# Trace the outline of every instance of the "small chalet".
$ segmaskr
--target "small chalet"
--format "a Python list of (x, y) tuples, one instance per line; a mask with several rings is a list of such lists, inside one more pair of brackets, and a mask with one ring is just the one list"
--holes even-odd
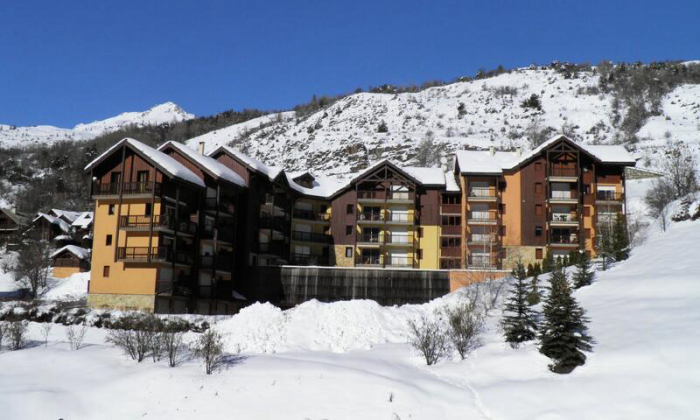
[(90, 270), (90, 251), (87, 249), (73, 245), (67, 245), (54, 252), (51, 256), (53, 271), (53, 276), (59, 278), (64, 278), (79, 272), (85, 272)]

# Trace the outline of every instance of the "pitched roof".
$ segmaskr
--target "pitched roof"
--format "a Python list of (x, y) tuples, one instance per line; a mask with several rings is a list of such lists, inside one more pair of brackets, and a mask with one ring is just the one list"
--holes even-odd
[(51, 209), (49, 213), (55, 216), (63, 219), (69, 223), (73, 223), (80, 215), (81, 213), (79, 212), (69, 211), (57, 209)]
[(70, 233), (71, 229), (70, 225), (62, 219), (45, 213), (39, 212), (36, 217), (31, 221), (34, 223), (40, 219), (45, 219), (48, 223), (56, 225), (60, 228), (63, 232)]
[(5, 214), (18, 225), (22, 225), (27, 223), (28, 218), (22, 215), (20, 215), (16, 213), (12, 210), (5, 208), (0, 208), (0, 212), (1, 211)]
[(323, 176), (313, 177), (312, 186), (311, 188), (303, 186), (294, 181), (294, 178), (298, 178), (298, 176), (294, 176), (289, 173), (285, 173), (288, 182), (291, 188), (300, 193), (305, 195), (323, 198), (329, 198), (337, 192), (347, 186), (347, 182), (344, 181), (335, 177), (327, 176)]
[(91, 170), (116, 150), (123, 146), (128, 146), (146, 160), (170, 177), (182, 180), (203, 188), (205, 187), (204, 182), (196, 175), (179, 162), (171, 157), (141, 142), (131, 138), (124, 138), (106, 151), (87, 165), (84, 170), (87, 171)]
[(89, 211), (85, 211), (80, 214), (73, 222), (71, 226), (81, 229), (85, 229), (89, 227), (93, 223), (94, 217), (94, 213)]
[(68, 252), (74, 255), (80, 259), (85, 260), (89, 259), (90, 255), (90, 251), (88, 249), (80, 247), (73, 245), (67, 245), (57, 250), (52, 254), (51, 254), (50, 258), (54, 258), (58, 256), (64, 252)]
[(250, 170), (254, 172), (257, 172), (267, 176), (272, 182), (283, 172), (283, 168), (267, 165), (254, 158), (248, 156), (235, 149), (228, 146), (220, 146), (208, 155), (213, 156), (219, 152), (223, 152), (235, 158)]
[(184, 157), (192, 162), (217, 180), (222, 180), (241, 187), (246, 187), (245, 181), (235, 172), (218, 161), (208, 156), (200, 154), (196, 151), (188, 147), (183, 144), (172, 141), (168, 141), (157, 149), (161, 151), (171, 148), (181, 153)]
[(546, 141), (536, 148), (524, 155), (513, 152), (498, 151), (493, 154), (489, 151), (469, 151), (461, 150), (456, 152), (456, 160), (462, 173), (496, 174), (500, 174), (505, 170), (512, 170), (527, 162), (558, 141), (566, 141), (578, 148), (599, 162), (613, 164), (634, 165), (636, 161), (632, 155), (622, 146), (614, 145), (586, 145), (577, 143), (563, 135), (558, 135)]

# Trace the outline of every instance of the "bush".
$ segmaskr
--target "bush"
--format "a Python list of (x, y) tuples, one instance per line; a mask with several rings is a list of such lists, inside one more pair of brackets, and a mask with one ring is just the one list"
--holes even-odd
[(2, 350), (3, 342), (4, 337), (6, 332), (7, 327), (5, 322), (0, 322), (0, 350)]
[(539, 110), (541, 110), (541, 103), (540, 99), (538, 95), (533, 93), (528, 99), (522, 101), (521, 103), (521, 107), (524, 108), (529, 108)]
[(15, 321), (9, 323), (6, 327), (6, 333), (8, 337), (9, 341), (9, 346), (11, 350), (19, 350), (25, 347), (27, 343), (26, 336), (28, 325), (27, 321)]
[(451, 310), (447, 310), (447, 315), (449, 326), (449, 338), (452, 345), (456, 350), (462, 359), (465, 359), (467, 355), (481, 344), (480, 337), (484, 328), (484, 316), (477, 306), (474, 302), (469, 302)]
[(222, 334), (213, 329), (209, 329), (200, 335), (193, 348), (195, 355), (203, 360), (205, 368), (206, 374), (211, 374), (220, 367), (224, 360), (224, 338)]
[(384, 120), (382, 120), (379, 124), (377, 130), (378, 133), (386, 133), (390, 130), (388, 130), (388, 126)]
[(409, 342), (413, 348), (419, 351), (425, 358), (427, 365), (432, 365), (444, 358), (448, 356), (451, 350), (450, 345), (450, 341), (446, 332), (446, 327), (440, 318), (438, 313), (435, 313), (435, 319), (431, 320), (426, 315), (422, 315), (418, 321), (414, 320), (410, 320), (408, 324), (411, 336)]
[(87, 325), (84, 324), (80, 327), (71, 325), (66, 328), (66, 336), (68, 340), (71, 350), (78, 350), (83, 347), (83, 342), (85, 335), (87, 331)]
[(135, 315), (131, 315), (123, 318), (115, 323), (115, 328), (107, 335), (106, 342), (111, 344), (121, 349), (130, 357), (140, 363), (152, 349), (152, 344), (154, 333), (151, 317), (140, 317)]
[(177, 366), (180, 362), (181, 355), (184, 349), (183, 336), (184, 338), (184, 332), (177, 329), (172, 325), (168, 324), (160, 335), (163, 348), (168, 359), (168, 364), (171, 368)]

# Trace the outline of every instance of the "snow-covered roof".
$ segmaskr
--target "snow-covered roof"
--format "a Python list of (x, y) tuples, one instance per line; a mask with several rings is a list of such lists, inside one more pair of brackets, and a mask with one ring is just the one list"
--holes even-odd
[(453, 172), (448, 172), (446, 173), (445, 174), (445, 187), (446, 191), (451, 192), (459, 192), (462, 190), (457, 182), (455, 175)]
[(57, 241), (72, 240), (72, 236), (67, 234), (63, 234), (55, 237), (54, 240)]
[(127, 145), (136, 151), (170, 177), (179, 179), (201, 187), (205, 187), (204, 182), (195, 174), (175, 159), (141, 142), (131, 138), (124, 138), (91, 162), (85, 168), (85, 172), (92, 169), (105, 158), (121, 147)]
[(516, 152), (510, 152), (498, 151), (493, 154), (489, 151), (467, 151), (461, 150), (456, 152), (456, 159), (460, 169), (464, 173), (499, 174), (506, 170), (510, 170), (515, 168), (539, 154), (553, 144), (560, 140), (567, 140), (575, 145), (585, 152), (601, 162), (612, 164), (625, 164), (634, 165), (636, 160), (623, 146), (613, 145), (586, 145), (577, 143), (563, 135), (556, 135), (528, 153), (520, 155)]
[(26, 223), (27, 219), (25, 216), (18, 214), (14, 211), (6, 208), (0, 208), (0, 212), (1, 211), (5, 214), (18, 225), (22, 225)]
[(90, 251), (87, 249), (73, 245), (66, 245), (53, 253), (50, 258), (54, 258), (58, 256), (62, 253), (67, 251), (79, 258), (79, 259), (84, 260), (89, 259)]
[(212, 156), (221, 150), (223, 150), (236, 158), (246, 166), (252, 170), (263, 174), (267, 176), (272, 180), (276, 179), (277, 177), (283, 170), (282, 168), (267, 165), (254, 158), (248, 156), (233, 148), (226, 146), (221, 146), (208, 155)]
[(218, 161), (208, 156), (200, 154), (196, 151), (188, 147), (183, 144), (172, 141), (168, 141), (157, 149), (162, 151), (169, 147), (171, 147), (181, 153), (188, 159), (192, 161), (206, 172), (218, 179), (222, 179), (231, 183), (242, 187), (246, 187), (245, 181), (235, 172)]
[(94, 213), (89, 211), (85, 211), (80, 214), (73, 222), (71, 226), (81, 229), (86, 229), (93, 223), (94, 217)]
[(445, 186), (445, 175), (442, 169), (438, 168), (422, 167), (400, 167), (402, 169), (414, 178), (418, 180), (421, 184), (429, 186)]
[(62, 219), (45, 213), (39, 212), (36, 217), (32, 220), (32, 224), (33, 223), (42, 218), (46, 220), (51, 224), (55, 224), (64, 232), (69, 233), (71, 229), (70, 225)]
[(311, 188), (305, 187), (296, 183), (293, 179), (301, 175), (297, 172), (296, 176), (291, 173), (285, 173), (290, 187), (299, 192), (305, 195), (314, 196), (324, 198), (329, 198), (337, 192), (348, 185), (346, 181), (330, 176), (324, 176), (314, 177)]
[(69, 211), (57, 209), (51, 209), (49, 213), (57, 217), (62, 218), (68, 222), (71, 223), (75, 221), (81, 214), (80, 212)]

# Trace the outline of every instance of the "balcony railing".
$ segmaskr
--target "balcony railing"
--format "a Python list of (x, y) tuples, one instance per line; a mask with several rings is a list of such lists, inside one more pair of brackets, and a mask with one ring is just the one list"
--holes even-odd
[(357, 191), (357, 198), (360, 199), (383, 200), (385, 196), (384, 191), (364, 190), (361, 190)]
[(373, 234), (362, 234), (358, 235), (358, 237), (357, 241), (363, 243), (374, 243), (378, 244), (380, 241), (380, 236), (377, 232), (376, 234), (372, 233)]
[(621, 201), (623, 198), (623, 194), (615, 191), (597, 191), (596, 194), (596, 200), (605, 201)]
[(387, 201), (413, 201), (415, 198), (415, 193), (412, 191), (393, 191), (373, 190), (359, 190), (357, 193), (357, 198), (360, 200), (383, 200), (386, 198)]
[(385, 214), (386, 221), (391, 222), (410, 222), (413, 220), (411, 215), (409, 213), (393, 212), (389, 212)]
[(474, 211), (469, 213), (468, 218), (469, 222), (480, 222), (495, 223), (497, 219), (496, 220), (496, 216), (493, 212), (487, 211)]
[(551, 244), (570, 245), (568, 244), (575, 245), (579, 244), (578, 236), (575, 234), (552, 234), (549, 241)]
[(217, 211), (230, 214), (233, 214), (235, 210), (235, 207), (233, 203), (229, 201), (224, 199), (220, 200), (215, 197), (210, 197), (205, 199), (205, 209), (208, 211)]
[(569, 168), (555, 167), (551, 167), (550, 170), (550, 176), (557, 177), (577, 177), (578, 173), (577, 168)]
[[(150, 194), (154, 194), (157, 196), (161, 196), (161, 183), (152, 181), (147, 181), (145, 182), (125, 182), (121, 184), (121, 191), (123, 195)], [(95, 182), (93, 185), (92, 194), (93, 196), (102, 195), (119, 195), (119, 183), (103, 183)]]
[(462, 210), (462, 205), (460, 204), (442, 204), (441, 207), (441, 213), (444, 214), (461, 214)]
[(471, 234), (469, 237), (469, 242), (474, 243), (483, 243), (488, 244), (495, 241), (495, 239), (494, 235), (488, 234)]
[(260, 253), (269, 254), (274, 255), (281, 256), (286, 254), (289, 248), (287, 244), (281, 241), (275, 241), (271, 242), (262, 242), (258, 244), (258, 249)]
[(388, 258), (386, 262), (386, 266), (391, 267), (413, 267), (413, 260), (409, 258)]
[(487, 255), (481, 254), (470, 254), (468, 260), (468, 264), (470, 267), (494, 269), (498, 267), (498, 263), (496, 258), (494, 258), (490, 255), (486, 254)]
[(461, 255), (461, 247), (441, 247), (441, 256), (444, 257), (460, 257)]
[(117, 250), (117, 260), (132, 262), (148, 262), (150, 257), (150, 262), (175, 262), (181, 264), (194, 265), (194, 251), (189, 249), (185, 250), (179, 250), (176, 254), (170, 247), (162, 246), (158, 247), (119, 247)]
[(329, 260), (327, 256), (324, 256), (308, 254), (293, 253), (291, 256), (291, 260), (292, 264), (297, 265), (302, 265), (306, 266), (310, 265), (317, 266), (326, 266), (329, 264)]
[(377, 266), (381, 265), (381, 257), (378, 255), (376, 255), (371, 256), (360, 256), (355, 259), (355, 264), (358, 265), (370, 265)]
[(360, 212), (362, 213), (358, 213), (358, 221), (368, 221), (366, 222), (372, 221), (379, 222), (383, 221), (383, 217), (382, 217), (381, 213), (373, 212)]
[(177, 231), (194, 235), (197, 230), (197, 224), (189, 220), (181, 220), (176, 222), (174, 218), (167, 215), (155, 215), (151, 216), (141, 215), (135, 216), (120, 216), (120, 227), (138, 230), (150, 230), (151, 222), (152, 221), (154, 229), (158, 229), (177, 230)]
[(579, 196), (578, 191), (572, 190), (551, 190), (550, 193), (550, 199), (567, 199), (565, 200), (574, 199), (578, 199)]
[(385, 235), (385, 243), (390, 244), (397, 244), (401, 245), (412, 244), (413, 242), (413, 236), (411, 235), (396, 235), (388, 234), (390, 235)]
[(388, 191), (387, 196), (387, 200), (400, 201), (412, 201), (416, 198), (414, 192), (408, 191)]
[(287, 225), (286, 221), (282, 218), (276, 217), (261, 217), (259, 220), (261, 229), (271, 229), (276, 230), (283, 233), (287, 232)]
[(550, 220), (552, 222), (577, 222), (578, 220), (578, 216), (577, 214), (565, 213), (551, 213)]
[(292, 239), (296, 241), (312, 242), (319, 243), (330, 243), (332, 239), (331, 235), (310, 232), (296, 231), (292, 231)]
[(441, 229), (443, 235), (461, 235), (462, 228), (461, 225), (443, 225), (442, 224)]
[(314, 221), (330, 221), (330, 214), (324, 213), (315, 212), (311, 210), (303, 209), (293, 209), (293, 217), (299, 219)]
[(492, 197), (496, 197), (496, 192), (495, 188), (483, 187), (471, 187), (469, 190), (469, 197), (484, 198)]
[(230, 254), (222, 254), (214, 255), (206, 255), (200, 256), (200, 267), (207, 269), (214, 269), (221, 271), (231, 271), (231, 264), (233, 256)]

